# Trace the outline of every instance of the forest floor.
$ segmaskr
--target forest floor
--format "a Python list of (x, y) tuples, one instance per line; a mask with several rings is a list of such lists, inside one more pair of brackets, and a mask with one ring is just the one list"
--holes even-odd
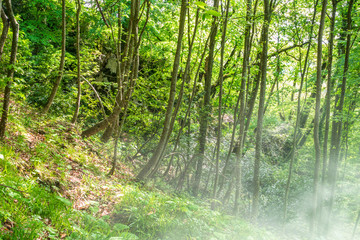
[(245, 220), (210, 210), (209, 203), (184, 194), (161, 190), (153, 186), (142, 186), (135, 182), (131, 163), (118, 162), (114, 176), (108, 176), (112, 158), (112, 143), (103, 144), (96, 137), (82, 140), (78, 128), (59, 118), (42, 116), (27, 106), (20, 106), (13, 103), (5, 143), (0, 145), (0, 239), (167, 239), (246, 239), (250, 240), (301, 239), (306, 238), (287, 237), (278, 231), (271, 231), (253, 225)]

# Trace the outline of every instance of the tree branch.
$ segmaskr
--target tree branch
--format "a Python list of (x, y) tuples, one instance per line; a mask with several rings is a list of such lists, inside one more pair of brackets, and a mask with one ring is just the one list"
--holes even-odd
[(98, 0), (95, 0), (97, 6), (104, 22), (106, 26), (110, 28), (110, 27), (107, 21), (101, 8)]

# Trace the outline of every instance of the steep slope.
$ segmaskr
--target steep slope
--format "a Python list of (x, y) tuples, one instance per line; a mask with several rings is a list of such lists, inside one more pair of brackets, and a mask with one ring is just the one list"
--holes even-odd
[(207, 204), (187, 196), (166, 193), (153, 187), (141, 186), (133, 181), (132, 169), (120, 162), (114, 176), (107, 176), (110, 166), (112, 144), (101, 144), (96, 138), (83, 140), (76, 128), (63, 119), (42, 116), (28, 106), (23, 106), (14, 103), (5, 142), (0, 145), (0, 239), (191, 239), (276, 239), (264, 230), (256, 229), (244, 221), (210, 210)]

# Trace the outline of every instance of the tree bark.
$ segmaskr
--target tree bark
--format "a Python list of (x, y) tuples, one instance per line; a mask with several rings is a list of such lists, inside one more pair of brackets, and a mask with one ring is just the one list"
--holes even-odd
[(322, 87), (321, 89), (322, 75), (322, 43), (326, 12), (327, 0), (322, 0), (322, 6), (320, 22), (319, 30), (318, 34), (317, 51), (317, 56), (316, 79), (316, 96), (314, 124), (314, 132), (313, 139), (314, 137), (315, 158), (314, 175), (313, 192), (312, 213), (310, 225), (310, 231), (312, 234), (315, 230), (315, 225), (318, 214), (319, 177), (320, 170), (321, 154), (319, 135), (320, 110), (321, 97)]
[(352, 236), (352, 240), (355, 238), (356, 231), (360, 218), (360, 211), (359, 211), (357, 216), (353, 231)]
[[(1, 17), (3, 26), (2, 33), (0, 39), (0, 61), (1, 61), (3, 53), (5, 43), (7, 38), (9, 27), (10, 25), (9, 20), (3, 8), (1, 8)], [(0, 7), (2, 5), (1, 1), (0, 3)]]
[(163, 131), (158, 144), (152, 156), (146, 165), (145, 165), (137, 176), (137, 179), (141, 181), (145, 180), (152, 168), (156, 166), (160, 160), (161, 155), (165, 146), (167, 137), (169, 133), (171, 119), (176, 92), (176, 86), (179, 64), (180, 66), (180, 55), (182, 46), (182, 42), (184, 31), (186, 14), (186, 10), (188, 6), (188, 0), (182, 0), (182, 3), (180, 13), (179, 31), (178, 36), (177, 47), (175, 56), (174, 60), (169, 97), (166, 111), (164, 124)]
[[(212, 194), (212, 198), (215, 199), (218, 185), (219, 173), (219, 165), (220, 151), (220, 147), (222, 131), (221, 132), (222, 124), (222, 106), (223, 82), (224, 78), (223, 73), (224, 67), (224, 56), (225, 46), (226, 36), (227, 26), (228, 16), (230, 4), (230, 0), (227, 0), (226, 4), (225, 17), (222, 29), (221, 48), (220, 66), (219, 79), (219, 87), (220, 85), (219, 93), (219, 97), (218, 118), (218, 128), (216, 146), (215, 168), (215, 176), (213, 190)], [(215, 209), (215, 203), (213, 200), (212, 205), (212, 209)]]
[(42, 111), (45, 115), (48, 112), (52, 104), (55, 97), (61, 81), (63, 76), (64, 69), (65, 63), (66, 43), (66, 0), (62, 0), (62, 39), (61, 54), (59, 70), (58, 75), (54, 84), (50, 95), (47, 102)]
[[(130, 67), (136, 65), (140, 43), (141, 43), (142, 35), (148, 22), (150, 10), (150, 1), (146, 0), (147, 5), (147, 9), (146, 18), (144, 25), (140, 34), (139, 33), (139, 26), (138, 24), (141, 17), (139, 13), (140, 11), (140, 1), (135, 1), (135, 9), (131, 26), (133, 27), (131, 36), (133, 41), (130, 41), (130, 48), (129, 46), (130, 53), (129, 60), (125, 62), (124, 67), (122, 73), (118, 82), (119, 89), (122, 89), (119, 93), (122, 97), (123, 86), (123, 81), (125, 81), (129, 78), (128, 76), (130, 71)], [(116, 124), (116, 119), (120, 116), (116, 116), (116, 118), (106, 126), (106, 130), (103, 134), (101, 138), (102, 142), (107, 142), (110, 138), (112, 134)], [(122, 117), (126, 116), (126, 112), (132, 95), (132, 89), (124, 100), (124, 109), (119, 111), (118, 115), (122, 112), (124, 113)], [(134, 85), (134, 82), (137, 78), (138, 68), (136, 69), (133, 67), (130, 79), (130, 85)], [(121, 26), (121, 22), (118, 22), (118, 25)], [(136, 72), (135, 75), (132, 73)], [(120, 49), (120, 46), (117, 48)]]
[[(207, 130), (210, 112), (211, 110), (210, 100), (211, 88), (212, 73), (214, 54), (216, 39), (218, 23), (217, 22), (218, 20), (216, 16), (213, 16), (213, 20), (211, 29), (209, 47), (209, 52), (206, 63), (205, 83), (204, 92), (205, 90), (204, 98), (204, 102), (202, 107), (200, 111), (200, 121), (199, 138), (198, 143), (199, 141), (199, 147), (197, 153), (198, 158), (197, 159), (196, 169), (192, 191), (194, 196), (197, 196), (199, 191), (201, 178), (202, 174), (203, 163), (206, 145)], [(217, 10), (219, 6), (219, 0), (214, 0), (213, 8)]]
[[(312, 23), (309, 36), (309, 44), (306, 53), (304, 63), (304, 67), (300, 70), (301, 72), (300, 87), (298, 92), (297, 111), (296, 121), (295, 126), (293, 138), (293, 145), (288, 156), (290, 160), (289, 167), (289, 171), (286, 185), (285, 189), (284, 206), (284, 222), (286, 222), (287, 213), (288, 197), (289, 196), (292, 173), (293, 164), (295, 159), (295, 155), (296, 151), (300, 144), (299, 145), (298, 132), (297, 134), (298, 129), (305, 126), (307, 118), (309, 112), (307, 112), (306, 117), (304, 122), (304, 115), (301, 110), (301, 96), (303, 85), (306, 75), (308, 64), (308, 60), (310, 52), (311, 45), (315, 19), (317, 11), (318, 0), (315, 2), (312, 19)], [(301, 69), (301, 52), (300, 54), (300, 67)], [(307, 135), (308, 134), (304, 134), (303, 137)]]
[[(284, 222), (286, 222), (287, 215), (288, 195), (289, 197), (291, 179), (292, 175), (293, 163), (294, 163), (295, 155), (297, 147), (297, 139), (298, 129), (300, 121), (301, 105), (301, 97), (304, 80), (304, 78), (301, 78), (300, 86), (298, 91), (297, 108), (296, 121), (294, 129), (293, 138), (293, 147), (292, 145), (293, 150), (291, 153), (289, 167), (289, 171), (285, 189), (284, 208)], [(301, 66), (301, 52), (300, 54), (300, 68)]]
[[(190, 66), (193, 46), (195, 39), (196, 36), (199, 17), (199, 12), (200, 10), (198, 8), (196, 15), (195, 24), (192, 37), (190, 40), (190, 33), (188, 34), (189, 36), (189, 46), (187, 58), (186, 62), (185, 71), (182, 77), (182, 81), (175, 108), (172, 114), (172, 118), (171, 120), (170, 127), (163, 151), (160, 157), (161, 158), (163, 156), (171, 136), (177, 115), (179, 111), (182, 101), (184, 92), (184, 88), (185, 82), (189, 82), (190, 78)], [(159, 163), (152, 171), (149, 177), (152, 177), (158, 169), (159, 165)], [(190, 13), (189, 9), (187, 9), (188, 15), (188, 28), (189, 30), (191, 26), (190, 23)], [(184, 126), (187, 117), (186, 115), (183, 121), (182, 126)], [(177, 147), (177, 142), (174, 147), (174, 152), (176, 151)], [(182, 128), (181, 126), (181, 130), (177, 136), (181, 135)], [(173, 154), (170, 161), (170, 163), (173, 159)]]
[(248, 75), (247, 75), (250, 52), (251, 16), (252, 4), (252, 0), (247, 0), (246, 17), (246, 21), (247, 23), (245, 28), (244, 43), (244, 47), (242, 68), (241, 83), (239, 95), (240, 102), (239, 115), (239, 123), (240, 127), (239, 132), (239, 140), (238, 145), (236, 149), (235, 174), (235, 191), (234, 208), (235, 216), (238, 212), (238, 207), (240, 198), (241, 186), (241, 160), (245, 138), (244, 136), (245, 130), (245, 117), (246, 95), (246, 82)]
[(15, 70), (16, 58), (18, 46), (19, 29), (19, 25), (15, 18), (12, 7), (11, 0), (4, 0), (7, 12), (7, 14), (10, 20), (11, 27), (13, 32), (12, 37), (12, 41), (11, 54), (9, 64), (12, 67), (9, 67), (7, 74), (7, 82), (4, 93), (4, 98), (2, 114), (0, 124), (0, 140), (3, 141), (5, 137), (6, 124), (7, 122), (9, 110), (10, 101), (11, 87), (14, 76)]
[(347, 13), (346, 20), (347, 20), (346, 29), (347, 34), (346, 36), (345, 57), (344, 62), (343, 75), (341, 84), (340, 89), (341, 89), (340, 94), (341, 95), (337, 94), (336, 97), (334, 109), (334, 118), (332, 122), (331, 142), (329, 160), (328, 177), (328, 181), (330, 188), (330, 197), (328, 207), (328, 213), (329, 215), (325, 227), (325, 233), (327, 233), (329, 229), (330, 220), (334, 199), (336, 182), (337, 172), (337, 168), (339, 157), (341, 143), (342, 127), (342, 116), (345, 97), (347, 77), (349, 66), (351, 39), (352, 19), (351, 14), (352, 10), (355, 0), (349, 0)]
[(78, 116), (80, 107), (81, 93), (81, 69), (80, 50), (80, 18), (81, 8), (81, 4), (80, 0), (77, 0), (77, 4), (76, 21), (76, 47), (77, 67), (77, 85), (78, 91), (77, 95), (76, 106), (74, 114), (71, 122), (74, 124), (75, 123), (76, 123)]
[(261, 74), (260, 93), (257, 124), (256, 133), (255, 158), (254, 164), (253, 187), (253, 196), (252, 211), (251, 216), (253, 220), (257, 219), (259, 208), (260, 184), (260, 180), (259, 176), (260, 170), (261, 152), (262, 142), (262, 134), (264, 113), (264, 109), (266, 89), (267, 62), (268, 47), (268, 43), (269, 27), (271, 19), (271, 9), (270, 5), (269, 0), (264, 0), (264, 21), (263, 38), (261, 42), (262, 46), (262, 50), (260, 70)]
[(331, 103), (332, 81), (332, 73), (333, 51), (334, 41), (335, 33), (334, 35), (337, 6), (338, 0), (332, 0), (332, 12), (330, 20), (331, 22), (330, 27), (329, 46), (327, 72), (328, 70), (327, 77), (327, 88), (325, 104), (325, 125), (324, 129), (323, 152), (322, 169), (321, 192), (319, 202), (319, 223), (320, 227), (324, 227), (324, 222), (326, 222), (322, 209), (323, 209), (323, 203), (325, 191), (326, 179), (327, 162), (328, 156), (328, 140), (330, 124), (330, 113)]

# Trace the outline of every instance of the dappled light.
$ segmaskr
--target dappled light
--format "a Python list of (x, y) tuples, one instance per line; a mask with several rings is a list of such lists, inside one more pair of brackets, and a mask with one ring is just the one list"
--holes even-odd
[(360, 0), (256, 0), (166, 1), (144, 0), (0, 0), (0, 239), (9, 240), (71, 239), (98, 240), (153, 240), (351, 240), (360, 239), (360, 60)]

